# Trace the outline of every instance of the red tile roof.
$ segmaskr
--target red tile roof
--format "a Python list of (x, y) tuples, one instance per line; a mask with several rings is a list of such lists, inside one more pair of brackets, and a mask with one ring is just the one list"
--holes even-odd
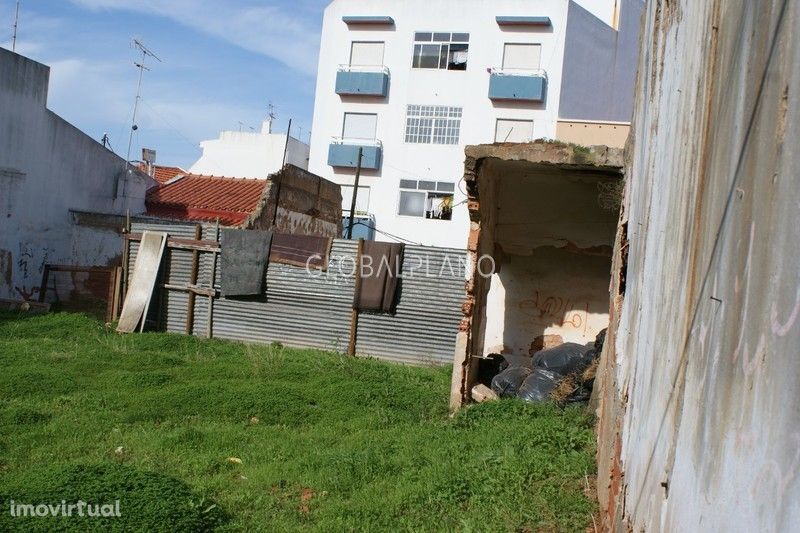
[[(179, 167), (167, 166), (153, 165), (153, 177), (158, 183), (163, 184), (170, 180), (178, 175), (187, 174), (187, 171)], [(138, 166), (141, 171), (147, 173), (146, 167), (142, 162)]]
[(265, 189), (269, 182), (265, 180), (204, 176), (187, 174), (171, 183), (149, 190), (146, 199), (147, 215), (173, 219), (214, 222), (218, 217), (221, 225), (238, 226), (245, 222), (248, 216), (257, 209)]

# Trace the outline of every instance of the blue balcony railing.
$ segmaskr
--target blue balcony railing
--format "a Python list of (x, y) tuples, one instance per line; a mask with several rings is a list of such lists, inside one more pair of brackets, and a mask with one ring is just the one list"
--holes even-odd
[(367, 141), (359, 139), (347, 139), (335, 138), (331, 143), (329, 147), (328, 160), (328, 164), (333, 167), (350, 168), (356, 168), (358, 163), (358, 156), (359, 148), (362, 148), (362, 155), (361, 168), (364, 169), (376, 170), (380, 169), (382, 157), (382, 144), (378, 141)]
[(388, 93), (389, 81), (389, 70), (385, 67), (359, 67), (343, 65), (339, 67), (336, 78), (335, 92), (340, 95), (361, 96), (386, 97)]
[(502, 100), (532, 102), (544, 102), (546, 97), (547, 77), (544, 70), (506, 70), (492, 69), (490, 75), (489, 98), (493, 100)]

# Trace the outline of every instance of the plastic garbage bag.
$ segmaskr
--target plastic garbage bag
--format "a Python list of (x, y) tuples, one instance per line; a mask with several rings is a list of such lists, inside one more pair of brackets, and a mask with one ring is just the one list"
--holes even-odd
[(588, 349), (584, 345), (568, 342), (552, 348), (538, 352), (533, 356), (533, 363), (535, 367), (541, 368), (555, 372), (562, 375), (567, 375), (580, 369), (585, 363), (584, 356)]
[(515, 367), (510, 367), (496, 375), (491, 382), (491, 389), (501, 397), (514, 397), (526, 378), (532, 374), (532, 369), (525, 367), (517, 366)]
[(525, 355), (503, 354), (503, 358), (505, 362), (505, 365), (501, 365), (501, 371), (507, 368), (516, 367), (526, 367), (530, 369), (534, 369), (533, 360), (531, 356)]
[(550, 400), (550, 395), (557, 386), (563, 377), (555, 372), (541, 368), (535, 368), (531, 374), (524, 380), (517, 393), (517, 397), (529, 402), (540, 402)]

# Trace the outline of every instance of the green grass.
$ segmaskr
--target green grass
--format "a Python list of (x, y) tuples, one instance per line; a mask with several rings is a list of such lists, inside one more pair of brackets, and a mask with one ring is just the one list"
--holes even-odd
[(60, 313), (38, 316), (0, 315), (0, 498), (29, 503), (121, 499), (122, 518), (59, 518), (11, 518), (7, 501), (0, 510), (0, 529), (128, 530), (185, 531), (217, 528), (224, 531), (358, 530), (373, 531), (584, 531), (596, 506), (584, 493), (586, 475), (594, 472), (594, 439), (590, 420), (581, 410), (503, 400), (470, 407), (453, 419), (447, 414), (450, 368), (416, 368), (318, 351), (243, 344), (164, 334), (117, 335), (86, 316)]

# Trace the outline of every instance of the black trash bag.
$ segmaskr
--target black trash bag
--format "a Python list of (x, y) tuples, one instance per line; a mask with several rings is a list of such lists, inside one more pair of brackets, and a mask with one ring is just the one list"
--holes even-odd
[(478, 372), (477, 381), (487, 386), (490, 386), (492, 379), (499, 373), (506, 369), (509, 365), (503, 355), (494, 353), (478, 359)]
[(539, 402), (548, 401), (552, 392), (564, 377), (555, 372), (541, 368), (535, 368), (531, 374), (524, 380), (517, 393), (517, 397), (528, 402)]
[(496, 375), (491, 382), (491, 389), (501, 397), (511, 397), (515, 396), (523, 382), (532, 372), (530, 368), (518, 366), (516, 367), (510, 367)]
[(603, 348), (604, 343), (607, 332), (607, 328), (602, 329), (596, 337), (595, 342), (595, 349), (598, 355), (598, 357)]
[(532, 357), (528, 355), (503, 354), (503, 358), (505, 362), (505, 365), (501, 365), (500, 370), (501, 372), (507, 368), (518, 367), (526, 367), (532, 370), (534, 366)]
[(580, 369), (585, 363), (584, 355), (588, 351), (585, 346), (575, 343), (568, 342), (552, 348), (538, 352), (533, 357), (533, 363), (535, 367), (541, 368), (555, 372), (562, 375), (567, 375)]

